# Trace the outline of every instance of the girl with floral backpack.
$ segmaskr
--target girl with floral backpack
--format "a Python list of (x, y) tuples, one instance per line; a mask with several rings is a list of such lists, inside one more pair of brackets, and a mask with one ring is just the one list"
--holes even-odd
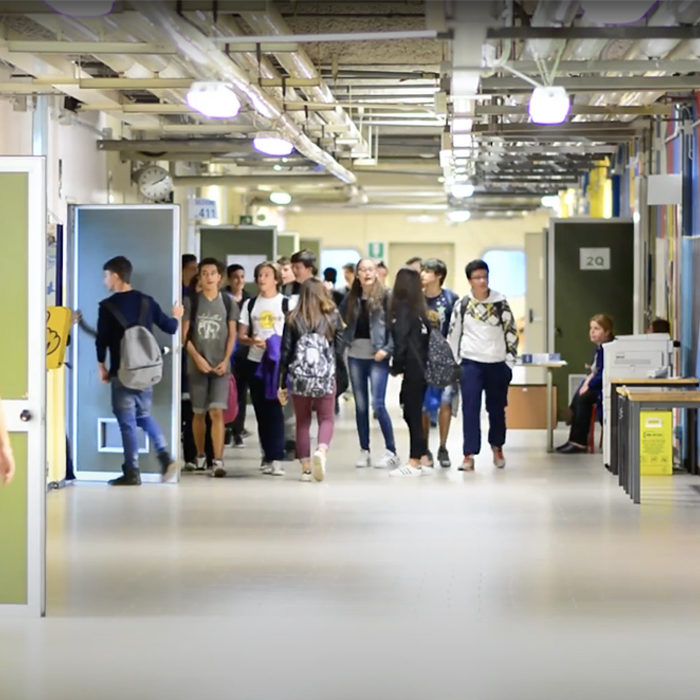
[[(279, 401), (284, 405), (290, 393), (296, 417), (296, 451), (302, 467), (301, 481), (324, 480), (326, 465), (326, 456), (333, 435), (335, 415), (336, 369), (343, 361), (343, 324), (335, 305), (329, 296), (325, 285), (313, 277), (301, 285), (298, 304), (290, 313), (284, 327), (280, 365), (279, 386)], [(310, 435), (311, 417), (315, 409), (319, 426), (317, 448), (311, 455)]]

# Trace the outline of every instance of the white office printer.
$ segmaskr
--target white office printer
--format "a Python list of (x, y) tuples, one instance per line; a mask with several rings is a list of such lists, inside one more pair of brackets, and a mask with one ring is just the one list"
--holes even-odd
[(650, 333), (652, 334), (617, 336), (613, 341), (603, 344), (603, 376), (602, 380), (603, 420), (603, 460), (606, 465), (610, 464), (611, 445), (610, 416), (611, 397), (610, 390), (610, 380), (622, 378), (664, 378), (672, 375), (672, 365), (674, 342), (667, 333)]

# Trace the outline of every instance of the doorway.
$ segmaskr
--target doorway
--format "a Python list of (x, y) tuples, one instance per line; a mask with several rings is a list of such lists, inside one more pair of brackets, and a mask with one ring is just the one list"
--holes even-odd
[[(109, 296), (102, 283), (102, 265), (116, 255), (125, 255), (133, 263), (132, 287), (154, 297), (168, 316), (173, 302), (180, 297), (179, 209), (172, 205), (79, 205), (71, 208), (69, 245), (73, 269), (67, 280), (71, 287), (67, 296), (73, 308), (81, 311), (84, 321), (73, 334), (69, 385), (68, 417), (76, 478), (88, 480), (106, 480), (120, 472), (123, 459), (121, 435), (111, 407), (110, 390), (99, 380), (95, 353), (95, 335), (99, 301)], [(179, 457), (180, 445), (180, 349), (178, 335), (169, 336), (154, 327), (154, 334), (164, 352), (163, 377), (153, 392), (152, 414), (160, 426), (175, 457)], [(160, 469), (156, 457), (143, 432), (139, 431), (140, 469), (144, 480), (159, 481)]]

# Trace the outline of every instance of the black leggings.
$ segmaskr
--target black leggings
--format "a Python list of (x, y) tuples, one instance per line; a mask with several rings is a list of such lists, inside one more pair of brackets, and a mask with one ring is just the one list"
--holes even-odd
[(426, 385), (423, 373), (413, 368), (411, 372), (407, 367), (407, 371), (404, 375), (401, 390), (401, 401), (403, 405), (403, 415), (409, 429), (410, 441), (410, 459), (419, 459), (427, 453), (427, 444), (423, 429), (422, 416), (424, 395), (426, 390)]
[(578, 390), (572, 401), (570, 408), (573, 414), (569, 437), (569, 441), (583, 446), (587, 445), (590, 426), (591, 412), (598, 399), (598, 392), (589, 390), (583, 395), (579, 394)]

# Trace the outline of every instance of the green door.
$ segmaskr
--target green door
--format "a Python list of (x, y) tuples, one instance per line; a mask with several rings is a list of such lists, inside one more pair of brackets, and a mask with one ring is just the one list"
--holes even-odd
[(45, 511), (46, 459), (45, 455), (46, 315), (45, 270), (46, 212), (45, 160), (37, 157), (0, 158), (0, 213), (3, 223), (2, 236), (3, 252), (0, 261), (0, 323), (5, 333), (0, 348), (0, 394), (16, 461), (16, 475), (12, 483), (0, 489), (0, 615), (21, 613), (37, 616), (43, 614), (45, 606)]
[(604, 313), (612, 316), (616, 335), (633, 333), (634, 265), (634, 227), (631, 220), (617, 219), (556, 219), (551, 222), (549, 240), (549, 279), (550, 283), (549, 346), (568, 363), (567, 367), (554, 371), (554, 380), (557, 386), (559, 420), (564, 419), (568, 405), (569, 375), (587, 374), (586, 364), (591, 363), (595, 349), (588, 337), (589, 318), (595, 314)]

